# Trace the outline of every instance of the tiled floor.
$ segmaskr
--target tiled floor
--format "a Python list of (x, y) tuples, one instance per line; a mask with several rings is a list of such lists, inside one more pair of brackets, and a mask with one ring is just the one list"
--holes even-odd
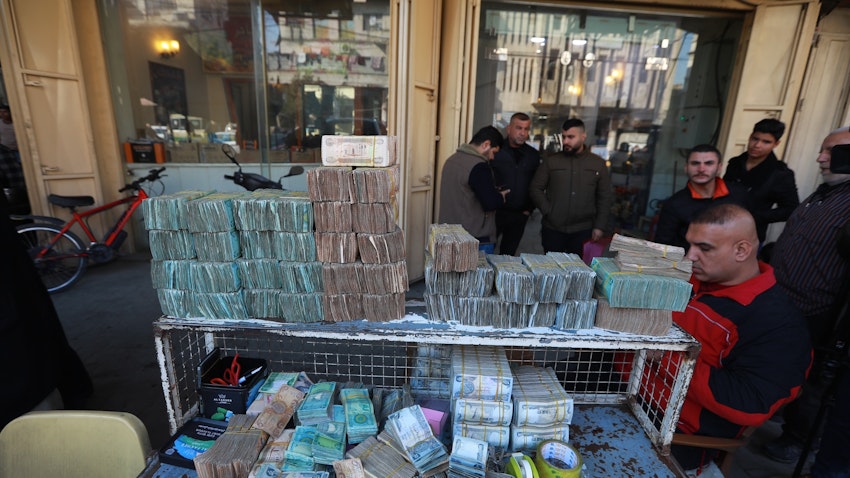
[[(145, 254), (136, 254), (123, 257), (111, 264), (91, 268), (76, 286), (68, 291), (52, 297), (71, 343), (81, 356), (95, 382), (96, 391), (89, 404), (92, 409), (128, 411), (138, 416), (147, 426), (154, 448), (166, 443), (169, 433), (159, 369), (156, 361), (151, 323), (160, 315), (157, 299), (150, 282), (150, 257)], [(782, 478), (791, 476), (795, 465), (782, 465), (771, 461), (758, 454), (758, 445), (779, 433), (779, 424), (769, 422), (754, 433), (748, 446), (737, 453), (735, 466), (729, 478)], [(520, 250), (530, 252), (541, 252), (539, 244), (539, 217), (530, 224)]]

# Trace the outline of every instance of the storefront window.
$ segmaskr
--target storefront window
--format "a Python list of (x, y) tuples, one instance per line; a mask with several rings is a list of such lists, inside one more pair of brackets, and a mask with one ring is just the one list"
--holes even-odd
[(741, 17), (690, 15), (671, 16), (572, 8), (550, 8), (485, 1), (481, 12), (474, 118), (476, 128), (487, 123), (503, 129), (514, 112), (524, 112), (533, 117), (530, 143), (545, 155), (560, 150), (560, 125), (569, 117), (580, 117), (587, 125), (588, 145), (608, 162), (615, 190), (615, 201), (611, 213), (614, 229), (646, 237), (659, 204), (688, 181), (683, 172), (686, 151), (697, 144), (717, 141), (742, 24)]
[[(103, 7), (102, 12), (109, 69), (114, 87), (117, 123), (120, 137), (136, 141), (160, 141), (166, 143), (168, 161), (185, 163), (227, 161), (220, 151), (221, 143), (228, 143), (240, 150), (240, 161), (320, 162), (321, 135), (386, 135), (388, 86), (387, 56), (389, 43), (390, 0), (172, 0), (168, 1), (120, 0)], [(119, 19), (120, 29), (111, 25)]]

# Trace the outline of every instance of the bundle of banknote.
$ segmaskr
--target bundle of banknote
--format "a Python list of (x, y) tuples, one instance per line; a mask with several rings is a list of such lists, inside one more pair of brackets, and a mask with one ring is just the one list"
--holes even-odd
[(276, 394), (281, 389), (283, 385), (294, 386), (295, 382), (298, 378), (299, 374), (294, 372), (270, 372), (263, 384), (259, 389), (259, 393), (267, 393)]
[(326, 292), (331, 295), (353, 293), (364, 293), (366, 278), (362, 276), (363, 271), (358, 262), (350, 263), (322, 263), (322, 281)]
[(384, 442), (380, 441), (374, 436), (368, 436), (360, 444), (346, 452), (346, 459), (359, 459), (367, 477), (372, 478), (412, 478), (417, 475), (417, 469), (405, 458), (403, 454)]
[(283, 312), (281, 306), (280, 294), (280, 289), (243, 289), (243, 297), (246, 309), (249, 316), (254, 318), (279, 319), (283, 319)]
[(454, 422), (452, 425), (453, 437), (459, 437), (459, 436), (471, 438), (483, 441), (497, 449), (504, 450), (508, 449), (510, 444), (511, 432), (510, 426), (489, 425), (479, 424), (473, 424), (462, 422)]
[(513, 383), (513, 379), (503, 347), (455, 345), (453, 349), (452, 358), (452, 399), (467, 398), (487, 400), (510, 401)]
[(528, 425), (520, 426), (512, 425), (510, 428), (510, 451), (514, 452), (521, 451), (531, 451), (536, 450), (539, 444), (546, 440), (557, 440), (569, 442), (569, 424), (557, 424), (555, 425), (543, 426), (539, 427)]
[(460, 224), (430, 224), (426, 251), (433, 259), (434, 270), (441, 272), (448, 272), (452, 271), (461, 272), (470, 271), (478, 268), (478, 253), (479, 241), (467, 232)]
[(323, 303), (321, 295), (313, 293), (287, 293), (282, 291), (279, 293), (281, 313), (280, 317), (284, 318), (286, 322), (293, 323), (314, 323), (324, 321)]
[(555, 321), (553, 326), (560, 329), (570, 330), (581, 329), (589, 329), (594, 327), (597, 313), (597, 299), (568, 299), (561, 303), (557, 304)]
[(571, 276), (570, 287), (567, 291), (566, 298), (583, 300), (590, 299), (593, 294), (596, 278), (596, 272), (582, 261), (581, 257), (575, 254), (556, 252), (550, 252), (546, 254), (553, 258), (558, 264), (562, 268), (568, 272)]
[(277, 259), (276, 254), (276, 242), (280, 232), (276, 231), (242, 230), (238, 231), (242, 257), (248, 259)]
[(395, 213), (391, 205), (387, 203), (354, 203), (351, 208), (352, 220), (352, 226), (354, 231), (360, 233), (379, 234), (392, 232), (397, 226)]
[(205, 262), (195, 261), (190, 264), (190, 275), (193, 286), (193, 290), (204, 293), (225, 292), (235, 292), (241, 290), (241, 280), (237, 263), (233, 262)]
[(259, 456), (252, 469), (251, 474), (264, 478), (269, 475), (261, 473), (269, 473), (269, 471), (259, 469), (260, 465), (267, 464), (270, 470), (275, 470), (279, 473), (281, 471), (280, 467), (285, 459), (285, 452), (291, 442), (294, 433), (294, 429), (284, 429), (282, 433), (276, 437), (269, 437), (268, 441), (261, 451)]
[(194, 259), (196, 254), (193, 235), (187, 230), (150, 230), (148, 234), (151, 254), (154, 260), (177, 260)]
[(557, 318), (557, 311), (560, 304), (554, 303), (539, 302), (525, 307), (526, 307), (528, 317), (528, 321), (525, 326), (528, 327), (551, 327), (555, 325)]
[(354, 202), (363, 203), (390, 203), (396, 199), (400, 182), (400, 167), (398, 165), (394, 166), (377, 168), (356, 168), (351, 176), (352, 182), (352, 190)]
[(352, 263), (356, 261), (358, 257), (357, 240), (355, 232), (344, 233), (324, 232), (314, 232), (315, 239), (317, 260), (326, 263)]
[(180, 289), (157, 289), (156, 291), (161, 310), (164, 315), (172, 317), (185, 318), (191, 317), (194, 309), (194, 294), (192, 291)]
[(315, 230), (318, 232), (349, 232), (353, 231), (352, 204), (347, 202), (333, 201), (327, 202), (318, 202), (314, 203), (314, 212)]
[(655, 258), (665, 258), (674, 261), (682, 261), (687, 250), (681, 247), (657, 243), (641, 239), (625, 236), (618, 234), (614, 234), (609, 249), (619, 253), (626, 253), (632, 256), (639, 256)]
[(289, 261), (316, 261), (316, 246), (314, 233), (269, 231), (239, 231), (238, 235), (242, 257), (249, 259), (275, 259)]
[[(487, 260), (493, 265), (495, 272), (495, 290), (502, 301), (529, 305), (538, 302), (539, 293), (535, 285), (535, 276), (528, 267), (517, 258), (512, 256), (496, 255), (488, 255)], [(503, 260), (508, 257), (519, 260)]]
[(175, 289), (192, 290), (190, 270), (190, 266), (193, 261), (187, 260), (161, 260), (163, 261), (151, 260), (151, 275), (152, 285), (154, 289)]
[(316, 463), (312, 454), (312, 448), (316, 435), (316, 426), (296, 426), (291, 442), (285, 452), (285, 459), (282, 468), (285, 471), (311, 471), (315, 470)]
[(459, 436), (453, 438), (451, 455), (449, 459), (448, 478), (484, 478), (486, 473), (489, 447), (488, 442), (467, 437)]
[(307, 187), (310, 199), (315, 203), (331, 201), (352, 202), (353, 194), (351, 188), (353, 170), (349, 167), (318, 167), (307, 171)]
[(336, 382), (330, 381), (313, 384), (299, 408), (297, 412), (297, 418), (302, 425), (314, 425), (332, 419), (332, 408), (336, 392)]
[(280, 261), (273, 259), (240, 259), (235, 261), (241, 281), (242, 287), (246, 289), (280, 289), (282, 286), (282, 278)]
[(276, 464), (264, 463), (256, 463), (248, 477), (249, 478), (329, 478), (329, 473), (326, 471), (282, 471)]
[(386, 428), (403, 449), (408, 459), (423, 476), (430, 476), (436, 473), (447, 469), (449, 456), (445, 447), (434, 435), (419, 405), (414, 405), (398, 411), (389, 416), (387, 420)]
[(425, 256), (425, 277), (426, 293), (444, 295), (484, 297), (492, 294), (495, 275), (493, 267), (487, 262), (486, 255), (480, 251), (478, 255), (478, 262), (475, 269), (463, 272), (442, 272), (437, 270), (434, 264), (434, 258), (426, 251)]
[(414, 366), (411, 372), (410, 390), (413, 396), (419, 397), (450, 398), (449, 381), (452, 373), (451, 364), (451, 347), (447, 345), (427, 344), (427, 345), (417, 345), (414, 360)]
[(194, 302), (190, 317), (200, 317), (214, 319), (244, 319), (250, 317), (245, 306), (243, 294), (241, 290), (234, 292), (225, 292), (207, 293), (193, 292), (191, 297)]
[(398, 319), (405, 316), (405, 292), (389, 292), (391, 293), (375, 294), (365, 293), (361, 295), (364, 317), (368, 322), (386, 322)]
[(404, 293), (408, 290), (407, 269), (407, 264), (405, 260), (393, 263), (381, 264), (365, 264), (361, 262), (354, 263), (358, 270), (357, 274), (360, 279), (362, 292), (372, 294)]
[(265, 431), (251, 427), (255, 418), (245, 415), (235, 414), (230, 419), (226, 430), (207, 451), (196, 456), (193, 461), (199, 478), (234, 478), (247, 476), (250, 472), (269, 436)]
[(292, 386), (283, 383), (279, 388), (271, 402), (267, 405), (256, 419), (253, 426), (266, 432), (271, 436), (279, 436), (294, 415), (304, 398), (305, 393)]
[(187, 228), (191, 233), (208, 232), (222, 232), (235, 230), (233, 203), (234, 199), (247, 196), (249, 192), (240, 192), (226, 193), (218, 192), (189, 201), (186, 205), (187, 215)]
[(255, 190), (249, 195), (234, 199), (233, 203), (235, 227), (240, 230), (257, 230), (299, 232), (309, 232), (313, 230), (313, 207), (306, 193), (302, 192), (267, 189)]
[(224, 232), (193, 233), (197, 257), (198, 261), (219, 262), (225, 262), (232, 261), (241, 256), (241, 252), (239, 236), (236, 231), (227, 231)]
[(362, 388), (345, 388), (340, 390), (340, 400), (345, 410), (346, 431), (349, 443), (355, 444), (361, 442), (367, 438), (378, 433), (378, 427), (373, 406), (367, 390)]
[(638, 256), (634, 256), (618, 251), (615, 261), (622, 272), (632, 272), (655, 275), (659, 275), (671, 277), (686, 281), (690, 279), (692, 272), (692, 261), (688, 260), (674, 261), (663, 258), (654, 258)]
[(316, 424), (316, 434), (312, 446), (312, 455), (315, 462), (320, 464), (331, 465), (336, 461), (344, 459), (344, 455), (346, 444), (345, 422), (329, 421), (325, 421)]
[(378, 264), (398, 262), (405, 260), (405, 238), (403, 232), (397, 225), (394, 230), (390, 232), (376, 234), (360, 233), (356, 233), (359, 254), (362, 262)]
[(141, 208), (144, 219), (145, 228), (149, 230), (188, 230), (188, 216), (186, 206), (188, 202), (215, 193), (211, 190), (186, 190), (170, 194), (146, 198), (142, 203)]
[(600, 295), (608, 300), (611, 306), (616, 307), (644, 308), (683, 311), (689, 301), (692, 287), (687, 281), (664, 276), (651, 275), (621, 272), (613, 259), (609, 258), (598, 257), (593, 259), (591, 266), (597, 273), (597, 289)]
[(498, 426), (505, 427), (510, 425), (514, 414), (514, 401), (497, 401), (462, 398), (456, 400), (453, 406), (453, 423), (462, 423), (476, 425)]
[(281, 288), (284, 292), (299, 293), (307, 293), (322, 292), (324, 289), (323, 280), (322, 263), (317, 261), (304, 261), (300, 262), (286, 261), (280, 261), (279, 266), (281, 277)]
[(599, 297), (596, 318), (596, 326), (605, 329), (641, 335), (663, 336), (668, 334), (672, 325), (672, 310), (646, 309), (615, 307), (611, 307), (607, 300)]
[(531, 271), (534, 276), (535, 282), (535, 287), (538, 292), (537, 301), (547, 303), (560, 303), (567, 299), (567, 293), (571, 286), (572, 275), (568, 271), (561, 267), (555, 259), (551, 256), (536, 254), (521, 253), (520, 257), (522, 261)]
[(351, 294), (334, 294), (326, 293), (322, 295), (322, 301), (325, 320), (332, 322), (340, 322), (357, 320), (362, 319), (365, 315), (363, 309), (362, 298), (362, 294), (357, 293)]
[(332, 463), (336, 478), (366, 478), (365, 470), (361, 461), (359, 458), (352, 458), (348, 459), (341, 459)]
[(573, 412), (574, 402), (564, 389), (552, 368), (546, 368), (530, 366), (521, 366), (514, 369), (514, 380), (513, 397), (514, 411), (512, 425), (517, 426), (524, 426), (529, 425), (538, 427), (571, 423)]

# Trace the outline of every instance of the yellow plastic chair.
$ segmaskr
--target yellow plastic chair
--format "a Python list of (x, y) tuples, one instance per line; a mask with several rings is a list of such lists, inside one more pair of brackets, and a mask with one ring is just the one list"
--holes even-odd
[(57, 410), (32, 412), (12, 420), (0, 433), (0, 478), (43, 477), (54, 476), (68, 478), (109, 478), (136, 477), (145, 470), (147, 457), (151, 450), (148, 433), (143, 423), (131, 413), (106, 411), (75, 411)]

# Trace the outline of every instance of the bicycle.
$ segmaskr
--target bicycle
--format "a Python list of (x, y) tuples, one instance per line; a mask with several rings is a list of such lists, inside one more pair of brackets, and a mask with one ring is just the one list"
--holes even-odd
[[(52, 194), (48, 196), (48, 201), (57, 206), (69, 209), (72, 218), (66, 222), (56, 217), (31, 215), (15, 216), (16, 220), (33, 221), (17, 227), (18, 234), (28, 251), (45, 286), (50, 293), (60, 292), (68, 288), (80, 279), (86, 268), (89, 260), (96, 264), (108, 262), (113, 259), (115, 253), (127, 237), (127, 232), (123, 229), (132, 215), (145, 199), (149, 197), (142, 185), (148, 182), (160, 181), (165, 175), (161, 175), (164, 168), (150, 170), (148, 175), (122, 187), (119, 192), (132, 190), (134, 194), (79, 213), (76, 208), (94, 205), (94, 198), (90, 196), (63, 196)], [(97, 241), (88, 223), (87, 218), (125, 204), (130, 204), (127, 208), (103, 237), (101, 241)], [(71, 229), (75, 225), (79, 225), (89, 242), (87, 246)]]

